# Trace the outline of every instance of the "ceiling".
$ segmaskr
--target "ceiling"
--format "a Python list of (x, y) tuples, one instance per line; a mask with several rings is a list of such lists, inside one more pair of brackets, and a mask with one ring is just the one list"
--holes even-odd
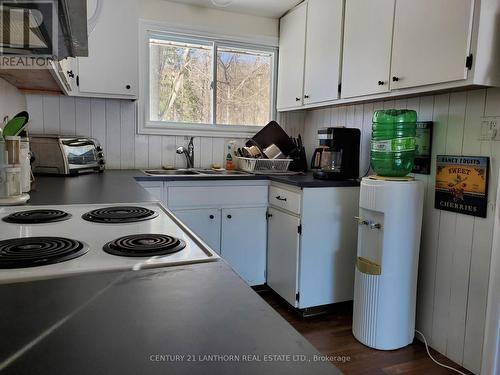
[[(219, 9), (232, 12), (275, 18), (279, 18), (287, 11), (302, 1), (303, 0), (232, 0), (231, 4), (225, 7), (215, 6), (211, 0), (168, 0), (174, 2), (188, 4)], [(223, 0), (218, 0), (223, 3)]]

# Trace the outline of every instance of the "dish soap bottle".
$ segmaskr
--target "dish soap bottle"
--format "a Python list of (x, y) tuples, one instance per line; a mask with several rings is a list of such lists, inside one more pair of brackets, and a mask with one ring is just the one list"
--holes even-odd
[(230, 142), (227, 147), (228, 147), (228, 149), (226, 157), (226, 164), (225, 166), (226, 170), (233, 170), (235, 169), (235, 165), (233, 159), (232, 153), (233, 153), (232, 149), (232, 145)]

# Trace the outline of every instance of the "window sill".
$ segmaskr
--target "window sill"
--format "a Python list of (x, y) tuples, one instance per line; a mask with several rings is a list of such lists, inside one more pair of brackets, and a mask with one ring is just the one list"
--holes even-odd
[(251, 138), (256, 133), (264, 127), (262, 126), (252, 126), (230, 125), (215, 125), (197, 124), (183, 123), (183, 124), (163, 122), (148, 121), (143, 126), (139, 126), (138, 133), (146, 135), (159, 135), (182, 136), (214, 137), (227, 138)]

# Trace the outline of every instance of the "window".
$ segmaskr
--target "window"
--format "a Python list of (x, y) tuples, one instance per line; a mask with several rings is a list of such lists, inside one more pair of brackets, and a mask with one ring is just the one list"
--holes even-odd
[(274, 101), (275, 57), (276, 52), (273, 48), (189, 37), (180, 37), (176, 35), (148, 33), (148, 82), (149, 102), (147, 106), (146, 122), (156, 128), (199, 129), (226, 130), (236, 128), (240, 129), (245, 128), (250, 132), (256, 130), (249, 127), (266, 125), (275, 115)]

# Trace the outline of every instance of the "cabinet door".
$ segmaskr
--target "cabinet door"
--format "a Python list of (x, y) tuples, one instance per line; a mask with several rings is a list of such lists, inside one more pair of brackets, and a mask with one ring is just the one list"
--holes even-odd
[(391, 89), (397, 89), (467, 79), (466, 58), (469, 52), (473, 6), (473, 0), (396, 0), (391, 76)]
[(220, 244), (221, 224), (220, 209), (196, 209), (192, 210), (175, 210), (174, 214), (183, 222), (211, 248), (211, 249), (220, 254)]
[(260, 208), (246, 208), (222, 209), (222, 225), (221, 256), (233, 269), (244, 280), (250, 285), (259, 285), (265, 283), (266, 263), (266, 249), (267, 235), (266, 207)]
[(299, 235), (298, 228), (300, 221), (298, 217), (269, 207), (268, 230), (267, 284), (276, 292), (293, 306), (297, 306), (296, 296), (298, 284)]
[(342, 73), (342, 88), (341, 97), (345, 98), (385, 92), (389, 90), (391, 51), (395, 0), (346, 0)]
[(338, 99), (338, 89), (340, 70), (340, 61), (342, 41), (343, 11), (343, 0), (312, 0), (308, 1), (307, 18), (306, 49), (304, 84), (304, 104), (311, 104)]
[[(89, 57), (78, 58), (79, 72), (79, 89), (81, 93), (112, 95), (136, 96), (138, 91), (138, 16), (136, 0), (101, 0), (102, 9), (94, 29), (88, 37), (89, 51)], [(88, 15), (94, 14), (96, 1), (88, 0)]]
[(302, 105), (304, 69), (305, 47), (307, 3), (304, 3), (291, 11), (280, 20), (280, 35), (279, 50), (278, 81), (277, 104), (278, 109), (283, 109), (297, 107)]

